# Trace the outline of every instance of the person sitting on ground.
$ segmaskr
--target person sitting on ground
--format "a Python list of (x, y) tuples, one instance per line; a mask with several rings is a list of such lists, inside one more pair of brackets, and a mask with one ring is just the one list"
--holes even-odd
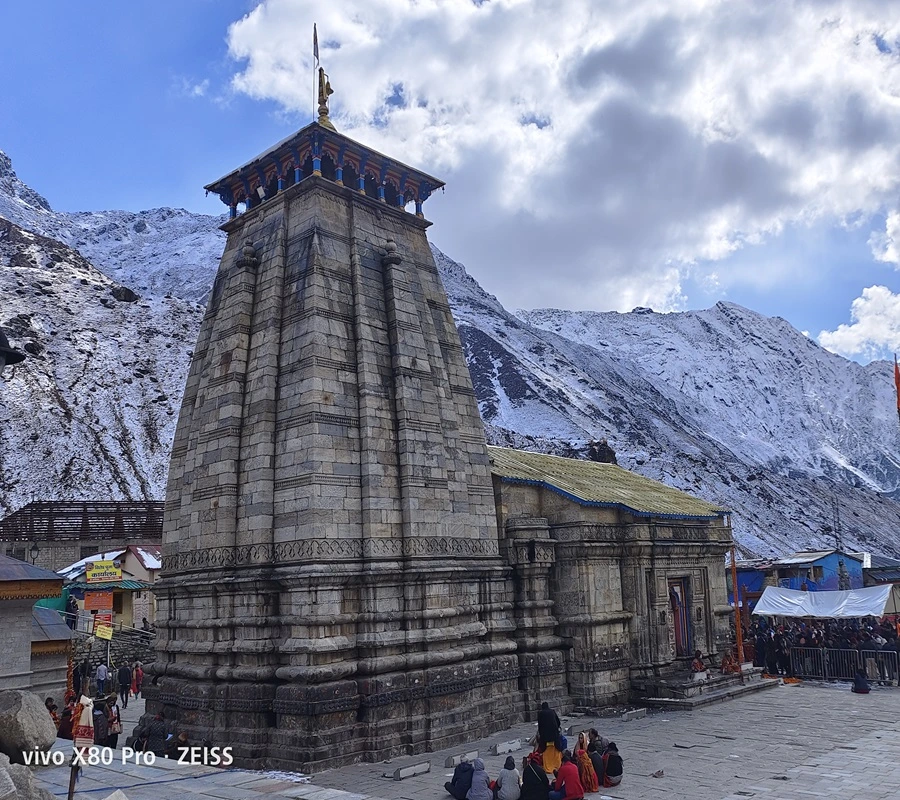
[(72, 732), (73, 724), (72, 709), (67, 707), (63, 710), (57, 734), (57, 738), (70, 740), (74, 737)]
[(161, 712), (151, 719), (141, 733), (143, 744), (142, 748), (144, 752), (153, 752), (158, 756), (164, 755), (167, 734), (165, 720)]
[(471, 786), (472, 782), (473, 767), (466, 756), (463, 756), (460, 763), (455, 768), (451, 781), (445, 783), (444, 786), (446, 791), (457, 800), (465, 800), (467, 794)]
[(740, 666), (731, 651), (726, 651), (722, 658), (721, 667), (721, 674), (732, 674), (740, 672)]
[(580, 749), (575, 752), (575, 758), (579, 771), (579, 777), (585, 792), (590, 793), (597, 792), (599, 787), (599, 781), (591, 760), (585, 749)]
[(496, 800), (520, 800), (521, 790), (521, 782), (520, 775), (515, 765), (515, 759), (510, 755), (506, 760), (503, 768), (499, 773), (494, 786)]
[(702, 681), (707, 679), (708, 675), (706, 667), (703, 661), (701, 651), (696, 650), (691, 665), (692, 681)]
[(466, 800), (493, 800), (493, 791), (490, 785), (490, 780), (485, 770), (483, 759), (475, 758), (473, 764), (472, 783), (466, 796)]
[(587, 751), (590, 755), (595, 752), (602, 756), (606, 749), (609, 743), (608, 739), (600, 735), (596, 728), (591, 728), (588, 733), (588, 742)]
[(573, 752), (577, 753), (578, 750), (582, 750), (587, 751), (588, 744), (589, 740), (588, 737), (588, 733), (583, 731), (578, 734)]
[(606, 753), (603, 757), (603, 787), (608, 788), (620, 785), (623, 775), (623, 761), (614, 742), (610, 742)]
[(549, 800), (550, 782), (546, 772), (544, 771), (541, 753), (533, 752), (523, 760), (522, 785), (520, 800)]
[(868, 694), (870, 691), (870, 687), (865, 674), (862, 669), (858, 669), (853, 680), (852, 692), (860, 694)]
[(584, 800), (584, 789), (581, 783), (578, 768), (570, 753), (567, 749), (562, 755), (562, 763), (557, 773), (553, 788), (549, 794), (549, 800)]
[(556, 747), (556, 743), (552, 742), (544, 747), (542, 754), (542, 764), (545, 771), (548, 775), (553, 774), (559, 769), (562, 763), (562, 750)]
[(556, 712), (550, 708), (548, 702), (542, 702), (538, 717), (538, 744), (542, 747), (550, 743), (556, 743), (559, 737), (561, 725), (560, 720)]
[(189, 758), (190, 752), (190, 746), (187, 733), (183, 731), (178, 734), (177, 738), (172, 738), (167, 742), (165, 750), (166, 757), (173, 760), (180, 760), (182, 757)]

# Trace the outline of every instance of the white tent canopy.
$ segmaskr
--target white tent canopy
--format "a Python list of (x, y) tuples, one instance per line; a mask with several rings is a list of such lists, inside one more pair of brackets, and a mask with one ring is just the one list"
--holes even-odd
[(897, 601), (892, 594), (893, 585), (885, 585), (853, 590), (808, 592), (767, 586), (752, 612), (759, 615), (787, 617), (840, 618), (855, 618), (869, 616), (879, 617), (887, 613), (898, 613)]

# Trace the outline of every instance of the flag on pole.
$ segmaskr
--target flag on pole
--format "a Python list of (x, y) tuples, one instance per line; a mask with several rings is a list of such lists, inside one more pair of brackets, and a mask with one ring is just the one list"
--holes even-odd
[(894, 380), (897, 393), (897, 397), (898, 417), (900, 417), (900, 365), (898, 365), (897, 357), (895, 353)]
[(319, 64), (319, 51), (317, 35), (317, 28), (314, 22), (313, 48), (313, 52), (315, 60), (317, 67)]

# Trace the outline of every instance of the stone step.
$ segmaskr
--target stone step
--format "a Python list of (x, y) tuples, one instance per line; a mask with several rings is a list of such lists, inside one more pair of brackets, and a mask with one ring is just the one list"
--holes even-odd
[(719, 688), (712, 687), (700, 694), (683, 698), (670, 698), (648, 697), (641, 698), (640, 703), (653, 708), (677, 709), (691, 710), (708, 705), (721, 702), (779, 686), (782, 682), (777, 679), (760, 679), (751, 681), (745, 684), (730, 685)]
[(650, 698), (669, 699), (680, 699), (704, 694), (729, 687), (758, 682), (762, 677), (762, 670), (755, 668), (743, 673), (722, 674), (712, 673), (706, 681), (692, 681), (689, 676), (681, 675), (668, 678), (643, 678), (632, 681), (631, 695), (634, 700), (642, 701)]

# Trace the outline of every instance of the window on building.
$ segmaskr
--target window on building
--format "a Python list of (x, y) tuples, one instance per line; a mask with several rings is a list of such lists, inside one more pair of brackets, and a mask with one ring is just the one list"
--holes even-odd
[(7, 549), (6, 554), (10, 557), (23, 561), (27, 560), (26, 559), (26, 550), (24, 547), (20, 548), (16, 547), (12, 547)]
[(113, 595), (113, 614), (123, 614), (123, 603), (124, 593), (116, 591)]
[(79, 560), (82, 560), (96, 554), (98, 552), (94, 546), (81, 546), (80, 551)]
[(813, 566), (812, 571), (812, 578), (814, 582), (822, 582), (824, 574), (823, 571), (823, 567), (819, 566)]

